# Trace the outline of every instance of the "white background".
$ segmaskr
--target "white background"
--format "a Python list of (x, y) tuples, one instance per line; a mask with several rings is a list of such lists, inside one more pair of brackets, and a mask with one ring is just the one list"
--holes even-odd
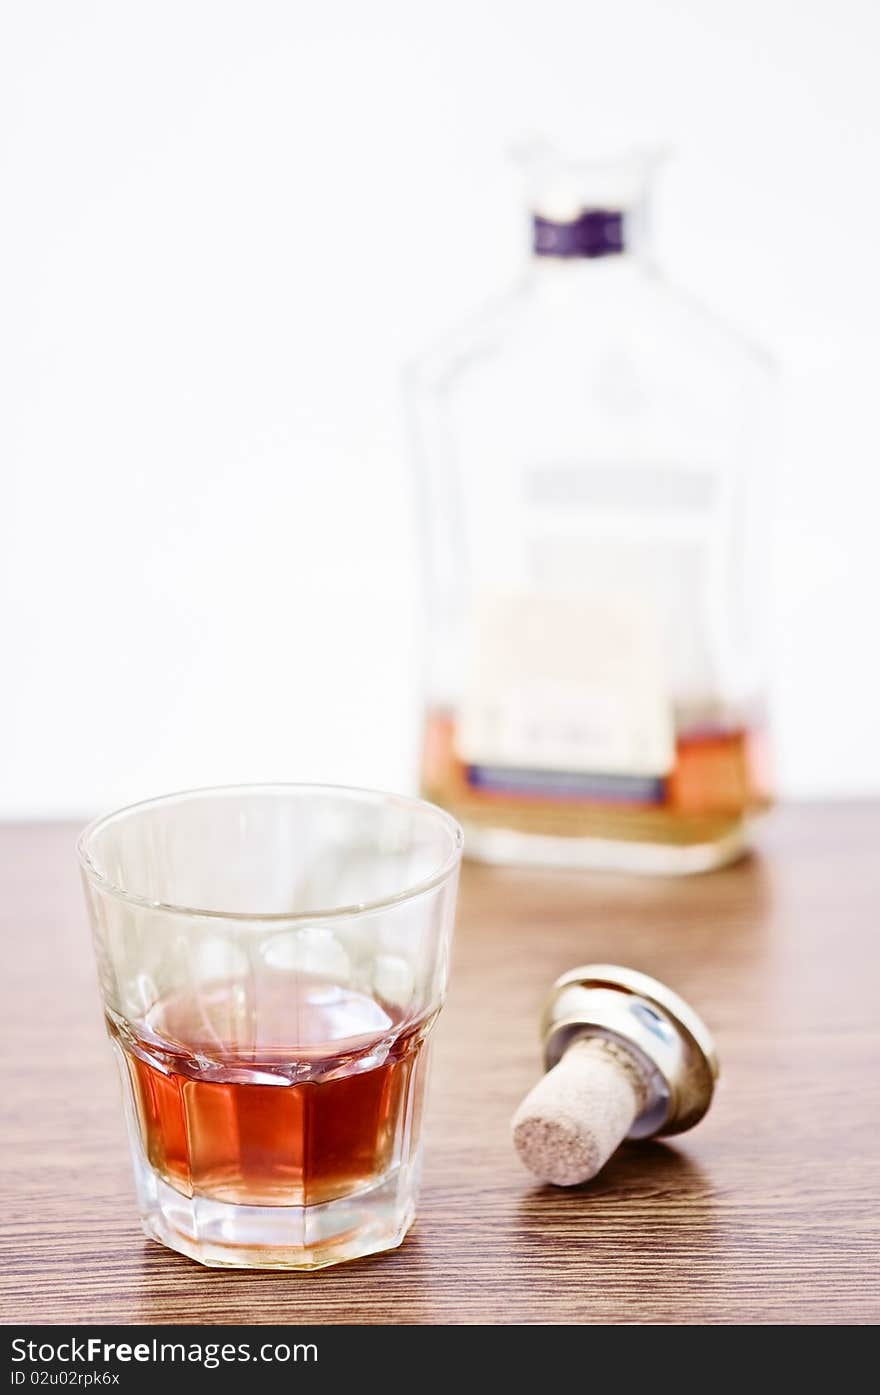
[(880, 12), (873, 0), (528, 0), (372, 0), (109, 3), (6, 0), (0, 29), (0, 815), (82, 814), (170, 788), (229, 780), (314, 778), (406, 788), (413, 783), (417, 737), (419, 587), (398, 379), (401, 363), (516, 275), (527, 241), (517, 179), (504, 154), (512, 137), (540, 130), (577, 151), (633, 139), (671, 145), (677, 153), (657, 190), (655, 241), (668, 273), (767, 344), (782, 365), (782, 435), (776, 480), (773, 710), (780, 784), (792, 796), (880, 791), (880, 699), (877, 376), (880, 359), (880, 100), (876, 75)]

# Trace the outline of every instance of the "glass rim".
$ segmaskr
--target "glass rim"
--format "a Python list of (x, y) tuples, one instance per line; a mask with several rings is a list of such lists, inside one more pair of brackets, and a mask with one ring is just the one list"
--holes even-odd
[[(235, 784), (189, 788), (138, 801), (94, 818), (83, 828), (76, 841), (76, 850), (83, 874), (102, 891), (128, 904), (151, 911), (195, 918), (235, 922), (304, 923), (365, 915), (417, 898), (442, 884), (460, 863), (463, 846), (463, 833), (458, 821), (437, 805), (417, 797), (363, 787), (320, 783), (279, 781)], [(427, 876), (398, 892), (369, 901), (305, 911), (257, 912), (214, 910), (152, 899), (120, 885), (100, 871), (89, 850), (96, 835), (109, 825), (145, 810), (201, 796), (242, 795), (248, 792), (258, 794), (280, 793), (326, 795), (393, 805), (426, 815), (445, 829), (451, 839), (451, 849), (439, 866)]]

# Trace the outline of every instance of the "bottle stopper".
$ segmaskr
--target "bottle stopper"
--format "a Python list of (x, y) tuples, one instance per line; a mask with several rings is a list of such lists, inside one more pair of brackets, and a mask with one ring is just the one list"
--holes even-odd
[(513, 1142), (523, 1162), (541, 1180), (565, 1187), (587, 1182), (599, 1172), (623, 1140), (677, 1134), (693, 1127), (708, 1110), (718, 1075), (718, 1060), (710, 1031), (690, 1006), (664, 984), (635, 970), (613, 965), (592, 964), (574, 969), (554, 982), (542, 1018), (545, 1074), (521, 1103), (513, 1118)]

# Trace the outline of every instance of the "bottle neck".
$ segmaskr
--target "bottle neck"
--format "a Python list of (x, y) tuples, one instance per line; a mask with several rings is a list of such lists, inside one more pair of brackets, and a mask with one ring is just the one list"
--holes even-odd
[(629, 247), (616, 253), (596, 257), (556, 256), (544, 253), (533, 255), (529, 265), (529, 279), (546, 304), (568, 311), (581, 302), (594, 306), (607, 298), (614, 304), (643, 284), (645, 277), (651, 275), (651, 264), (639, 250)]
[(649, 152), (634, 151), (614, 159), (568, 160), (546, 142), (538, 141), (526, 148), (520, 157), (526, 174), (526, 195), (532, 218), (532, 249), (537, 263), (561, 263), (606, 268), (610, 263), (641, 262), (646, 243), (645, 227), (650, 188), (649, 175), (656, 158)]
[(585, 274), (597, 279), (600, 270), (606, 274), (611, 267), (644, 268), (647, 261), (648, 241), (646, 234), (646, 200), (641, 197), (629, 200), (626, 204), (590, 202), (574, 208), (563, 217), (537, 201), (532, 208), (532, 249), (535, 265), (585, 269)]
[(629, 240), (629, 219), (622, 209), (592, 207), (581, 211), (575, 218), (563, 221), (554, 219), (537, 212), (533, 213), (533, 251), (536, 257), (570, 261), (597, 260), (620, 256), (626, 251)]

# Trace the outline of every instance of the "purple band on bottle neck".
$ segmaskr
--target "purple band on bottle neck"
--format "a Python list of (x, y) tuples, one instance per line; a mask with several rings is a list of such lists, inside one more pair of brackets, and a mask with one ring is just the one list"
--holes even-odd
[(536, 214), (533, 220), (534, 235), (533, 248), (536, 255), (569, 258), (575, 257), (590, 258), (618, 254), (624, 251), (624, 214), (619, 210), (588, 209), (573, 221), (561, 222), (548, 219)]

